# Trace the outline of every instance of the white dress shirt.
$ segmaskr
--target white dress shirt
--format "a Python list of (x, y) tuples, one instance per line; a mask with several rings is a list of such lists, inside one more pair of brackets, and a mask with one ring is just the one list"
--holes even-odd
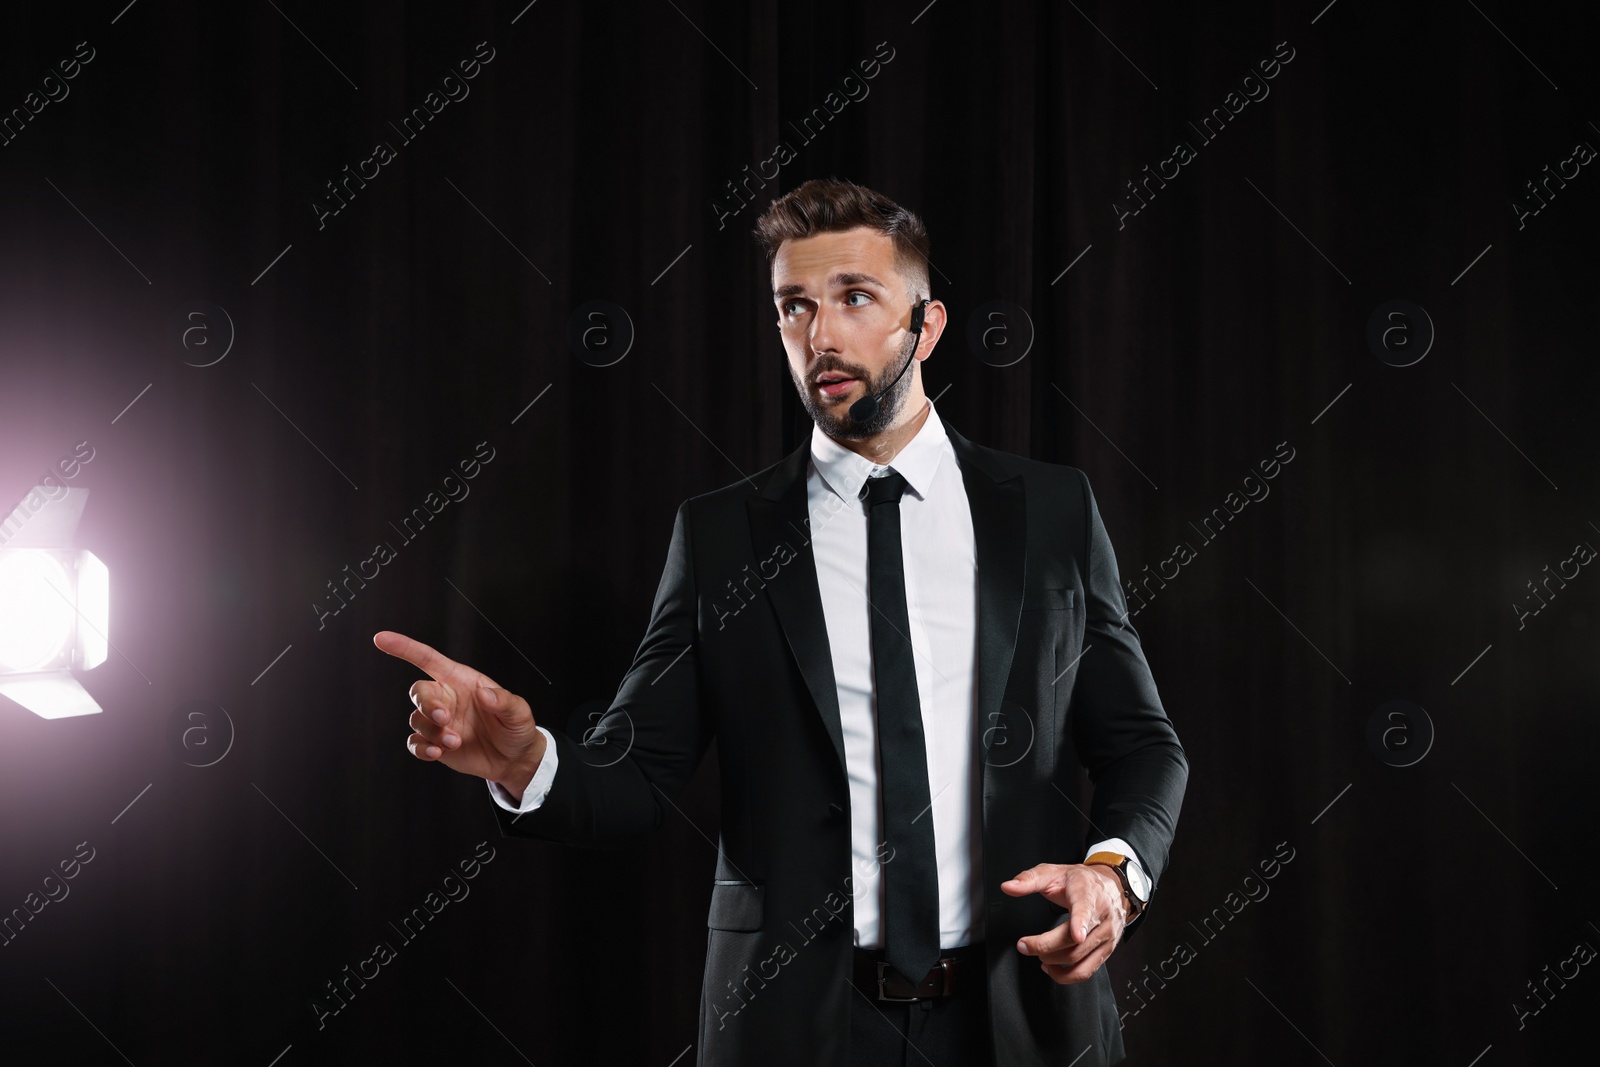
[[(939, 886), (941, 949), (967, 945), (983, 938), (984, 889), (975, 875), (982, 870), (980, 730), (977, 721), (977, 592), (976, 549), (967, 494), (954, 449), (930, 400), (924, 426), (884, 468), (813, 429), (807, 489), (817, 577), (837, 688), (851, 804), (855, 943), (861, 947), (882, 947), (881, 804), (871, 656), (866, 504), (860, 497), (866, 479), (895, 470), (908, 484), (899, 504), (910, 638), (923, 723)], [(500, 785), (488, 783), (496, 804), (515, 813), (538, 809), (554, 780), (558, 761), (553, 738), (541, 727), (548, 742), (546, 754), (518, 805)], [(1097, 843), (1090, 851), (1111, 850), (1139, 861), (1126, 841), (1115, 838)], [(992, 872), (1001, 882), (1022, 872)], [(1064, 862), (1054, 857), (1040, 857), (1038, 862)]]

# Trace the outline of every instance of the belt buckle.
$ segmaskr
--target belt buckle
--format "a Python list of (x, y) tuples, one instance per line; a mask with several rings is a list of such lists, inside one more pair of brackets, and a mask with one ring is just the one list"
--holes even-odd
[(885, 972), (890, 968), (885, 960), (876, 960), (875, 964), (876, 970), (877, 994), (880, 1001), (894, 1002), (913, 1002), (923, 999), (916, 996), (901, 997), (888, 995), (885, 990)]

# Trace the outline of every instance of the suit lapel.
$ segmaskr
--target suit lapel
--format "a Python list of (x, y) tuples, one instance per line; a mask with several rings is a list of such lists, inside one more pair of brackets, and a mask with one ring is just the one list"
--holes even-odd
[(759, 494), (746, 500), (750, 526), (756, 558), (768, 558), (779, 543), (788, 544), (797, 554), (765, 588), (796, 661), (835, 750), (841, 771), (845, 769), (844, 746), (836, 683), (820, 593), (810, 529), (806, 473), (809, 465), (810, 436), (773, 469)]
[[(960, 465), (969, 500), (979, 581), (977, 630), (978, 642), (978, 733), (980, 737), (1001, 711), (1002, 698), (1011, 668), (1018, 631), (1025, 576), (1026, 524), (1023, 483), (1018, 473), (1006, 471), (985, 452), (967, 440), (946, 422), (945, 427)], [(987, 780), (989, 764), (985, 760), (984, 771)]]
[[(960, 465), (973, 525), (978, 575), (978, 733), (998, 713), (1015, 649), (1025, 574), (1026, 526), (1022, 481), (1016, 472), (1008, 472), (946, 422), (944, 426)], [(806, 478), (810, 449), (810, 438), (776, 465), (759, 493), (746, 502), (754, 549), (759, 558), (766, 558), (780, 542), (795, 548), (796, 558), (783, 568), (785, 574), (767, 583), (766, 590), (805, 682), (836, 752), (841, 771), (846, 769), (837, 691), (810, 534)]]

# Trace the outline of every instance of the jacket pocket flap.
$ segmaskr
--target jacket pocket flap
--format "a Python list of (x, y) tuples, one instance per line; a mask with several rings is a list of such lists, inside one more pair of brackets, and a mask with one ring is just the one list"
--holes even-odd
[(1070, 607), (1073, 601), (1074, 590), (1070, 588), (1037, 588), (1025, 590), (1022, 606), (1022, 610), (1058, 609)]
[(719, 881), (714, 882), (708, 919), (708, 928), (736, 931), (756, 931), (761, 929), (764, 916), (764, 886), (742, 881)]

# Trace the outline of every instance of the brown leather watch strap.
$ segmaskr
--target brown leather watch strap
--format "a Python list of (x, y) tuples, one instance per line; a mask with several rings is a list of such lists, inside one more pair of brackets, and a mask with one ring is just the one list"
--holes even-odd
[(1146, 906), (1133, 892), (1125, 869), (1130, 858), (1119, 853), (1108, 851), (1101, 851), (1091, 855), (1085, 860), (1085, 864), (1103, 865), (1110, 867), (1121, 885), (1127, 912), (1127, 919), (1130, 923), (1140, 915)]

